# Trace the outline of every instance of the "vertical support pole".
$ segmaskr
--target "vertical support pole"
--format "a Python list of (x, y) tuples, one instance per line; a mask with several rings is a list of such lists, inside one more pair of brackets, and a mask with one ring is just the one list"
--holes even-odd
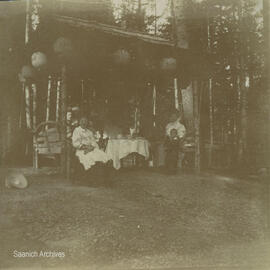
[(153, 88), (153, 119), (154, 117), (153, 122), (153, 126), (156, 127), (156, 87), (154, 83)]
[[(37, 92), (36, 85), (34, 84), (32, 84), (33, 102), (33, 130), (37, 129), (36, 128), (36, 122), (37, 124), (36, 118), (37, 100)], [(33, 168), (36, 169), (38, 168), (38, 154), (37, 143), (37, 139), (36, 134), (33, 134)]]
[(30, 108), (30, 93), (29, 84), (26, 84), (25, 87), (25, 103), (26, 107), (25, 105), (26, 121), (26, 125), (28, 129), (31, 129), (31, 125)]
[(81, 81), (81, 109), (83, 112), (84, 113), (86, 112), (86, 108), (85, 104), (86, 106), (85, 93), (85, 83), (83, 79)]
[(56, 119), (57, 123), (59, 121), (60, 109), (60, 100), (61, 84), (61, 80), (59, 77), (57, 81), (56, 96)]
[(26, 22), (25, 29), (25, 44), (28, 44), (29, 40), (30, 26), (30, 0), (26, 0), (26, 20), (25, 24)]
[(198, 82), (195, 78), (192, 83), (193, 93), (193, 103), (194, 109), (193, 107), (194, 113), (194, 122), (195, 140), (195, 172), (198, 173), (200, 172), (200, 124), (199, 105), (199, 87)]
[(47, 98), (46, 113), (46, 122), (49, 121), (50, 111), (50, 103), (51, 87), (51, 76), (49, 76), (48, 79), (48, 87)]
[(1, 135), (2, 150), (1, 157), (2, 163), (0, 165), (4, 165), (5, 161), (6, 153), (7, 144), (6, 146), (6, 138), (4, 130), (6, 130), (6, 120), (4, 116), (2, 119), (1, 117), (1, 132), (2, 130)]
[(137, 106), (136, 106), (134, 114), (134, 123), (135, 133), (137, 133), (137, 116), (138, 110)]
[(175, 105), (176, 110), (179, 110), (179, 105), (178, 90), (178, 82), (177, 78), (174, 78), (174, 91)]
[(67, 65), (63, 64), (61, 72), (62, 77), (61, 92), (61, 137), (63, 145), (62, 149), (61, 160), (61, 170), (64, 175), (66, 174), (67, 170), (67, 163), (66, 165), (67, 157), (67, 152), (66, 133), (66, 124), (67, 104), (67, 96), (66, 77), (66, 66)]
[(12, 125), (11, 120), (12, 122), (12, 118), (9, 114), (7, 117), (7, 142), (6, 140), (7, 146), (7, 152), (9, 152), (11, 148), (11, 143), (12, 139), (11, 141), (12, 131)]
[(24, 108), (25, 106), (24, 107), (25, 103), (24, 105), (25, 101), (24, 102), (25, 98), (25, 84), (23, 81), (22, 85), (22, 89), (21, 102), (20, 114), (19, 123), (19, 128), (21, 129), (23, 125), (23, 118), (24, 120), (23, 116), (25, 112)]

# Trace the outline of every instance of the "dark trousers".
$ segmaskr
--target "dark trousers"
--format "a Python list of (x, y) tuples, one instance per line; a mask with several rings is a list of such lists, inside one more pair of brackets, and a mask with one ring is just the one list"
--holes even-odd
[(175, 173), (177, 169), (178, 161), (178, 155), (179, 153), (177, 149), (174, 149), (169, 151), (168, 149), (166, 152), (165, 163), (166, 171), (169, 173)]

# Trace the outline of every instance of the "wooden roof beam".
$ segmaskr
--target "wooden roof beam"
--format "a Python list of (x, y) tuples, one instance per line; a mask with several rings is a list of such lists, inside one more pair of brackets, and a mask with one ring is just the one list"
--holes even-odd
[(126, 30), (119, 27), (106, 24), (99, 23), (95, 21), (91, 21), (74, 17), (65, 16), (59, 15), (55, 15), (54, 17), (56, 21), (61, 22), (59, 23), (64, 23), (73, 27), (83, 28), (86, 30), (96, 30), (101, 31), (108, 34), (126, 37), (129, 38), (136, 38), (143, 41), (155, 44), (168, 46), (173, 47), (174, 45), (173, 41), (159, 37), (143, 33), (142, 32)]

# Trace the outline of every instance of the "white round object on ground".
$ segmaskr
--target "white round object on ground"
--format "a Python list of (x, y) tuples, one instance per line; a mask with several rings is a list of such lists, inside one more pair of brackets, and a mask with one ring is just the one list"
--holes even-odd
[(5, 182), (5, 186), (8, 188), (14, 188), (23, 189), (27, 187), (28, 186), (28, 182), (24, 175), (22, 173), (14, 172), (9, 172), (6, 177)]

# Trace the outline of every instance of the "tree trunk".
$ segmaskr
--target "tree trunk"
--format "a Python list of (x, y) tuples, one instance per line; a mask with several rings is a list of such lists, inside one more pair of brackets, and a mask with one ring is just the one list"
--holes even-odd
[(214, 118), (213, 101), (213, 95), (212, 82), (212, 78), (210, 78), (209, 81), (209, 127), (210, 139), (209, 156), (208, 166), (211, 167), (212, 165), (212, 156), (213, 152), (214, 136), (214, 132), (213, 123)]
[(239, 120), (240, 128), (238, 146), (238, 156), (237, 154), (238, 160), (238, 165), (244, 165), (245, 161), (246, 152), (247, 144), (247, 125), (248, 121), (247, 116), (247, 96), (249, 85), (249, 77), (244, 71), (241, 77), (240, 88), (241, 95), (240, 96), (240, 122)]
[[(269, 73), (270, 69), (269, 48), (270, 39), (269, 30), (269, 11), (270, 13), (269, 6), (269, 0), (263, 0), (263, 13), (264, 35), (264, 42), (265, 60), (266, 58), (264, 70), (265, 74), (264, 75), (266, 82), (266, 88), (268, 100), (269, 105), (270, 103), (270, 92)], [(269, 177), (265, 177), (265, 201), (266, 222), (267, 230), (267, 238), (269, 241), (270, 237), (270, 184)], [(270, 149), (270, 137), (269, 135), (266, 142), (267, 146), (267, 151), (269, 157)], [(270, 133), (270, 120), (269, 120), (267, 124), (268, 126), (268, 136)], [(268, 168), (270, 168), (270, 158), (268, 158)], [(270, 119), (270, 115), (270, 110), (268, 110), (268, 115), (269, 115), (268, 119)]]

